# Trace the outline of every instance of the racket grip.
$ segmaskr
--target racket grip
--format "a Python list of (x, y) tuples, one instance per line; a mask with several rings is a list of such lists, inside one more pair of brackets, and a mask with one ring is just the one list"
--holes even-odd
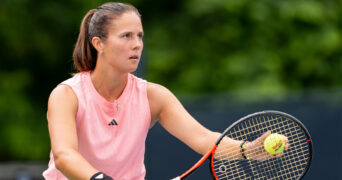
[(181, 180), (179, 176), (177, 177), (170, 180)]

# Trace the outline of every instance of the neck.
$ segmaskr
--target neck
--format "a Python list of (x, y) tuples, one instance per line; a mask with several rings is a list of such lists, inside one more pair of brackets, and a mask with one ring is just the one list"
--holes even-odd
[(98, 93), (108, 101), (113, 102), (120, 97), (126, 86), (128, 73), (120, 73), (113, 71), (109, 71), (97, 70), (95, 67), (95, 70), (91, 72), (91, 79), (94, 86)]

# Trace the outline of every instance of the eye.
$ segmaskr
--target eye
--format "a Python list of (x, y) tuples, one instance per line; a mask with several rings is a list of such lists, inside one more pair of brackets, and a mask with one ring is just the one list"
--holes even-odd
[(126, 38), (130, 38), (131, 37), (131, 33), (126, 33), (121, 37)]
[(143, 33), (139, 33), (138, 36), (141, 40), (144, 36), (144, 34)]

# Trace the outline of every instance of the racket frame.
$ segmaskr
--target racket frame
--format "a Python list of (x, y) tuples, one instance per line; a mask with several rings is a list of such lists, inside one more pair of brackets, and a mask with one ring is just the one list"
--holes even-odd
[(307, 160), (307, 165), (304, 170), (302, 174), (297, 178), (298, 180), (302, 179), (309, 169), (312, 159), (313, 155), (312, 146), (313, 148), (313, 143), (311, 137), (303, 123), (293, 116), (283, 112), (272, 110), (266, 110), (264, 111), (256, 112), (243, 117), (238, 120), (232, 124), (227, 128), (225, 130), (218, 139), (215, 144), (211, 149), (211, 150), (204, 155), (199, 161), (188, 170), (180, 176), (177, 177), (171, 180), (180, 180), (185, 178), (195, 171), (196, 170), (208, 159), (210, 159), (209, 165), (210, 171), (212, 175), (214, 180), (218, 180), (218, 178), (215, 172), (214, 167), (214, 157), (215, 151), (217, 147), (222, 140), (231, 129), (241, 122), (256, 116), (267, 114), (270, 114), (283, 116), (293, 120), (296, 124), (302, 128), (304, 133), (308, 139), (307, 140), (309, 148), (309, 157)]

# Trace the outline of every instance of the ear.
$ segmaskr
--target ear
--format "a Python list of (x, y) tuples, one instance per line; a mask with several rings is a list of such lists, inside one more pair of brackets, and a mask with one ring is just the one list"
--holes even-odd
[(95, 36), (96, 37), (93, 37), (91, 42), (94, 47), (97, 51), (98, 52), (104, 51), (103, 50), (103, 45), (102, 41), (99, 37)]

